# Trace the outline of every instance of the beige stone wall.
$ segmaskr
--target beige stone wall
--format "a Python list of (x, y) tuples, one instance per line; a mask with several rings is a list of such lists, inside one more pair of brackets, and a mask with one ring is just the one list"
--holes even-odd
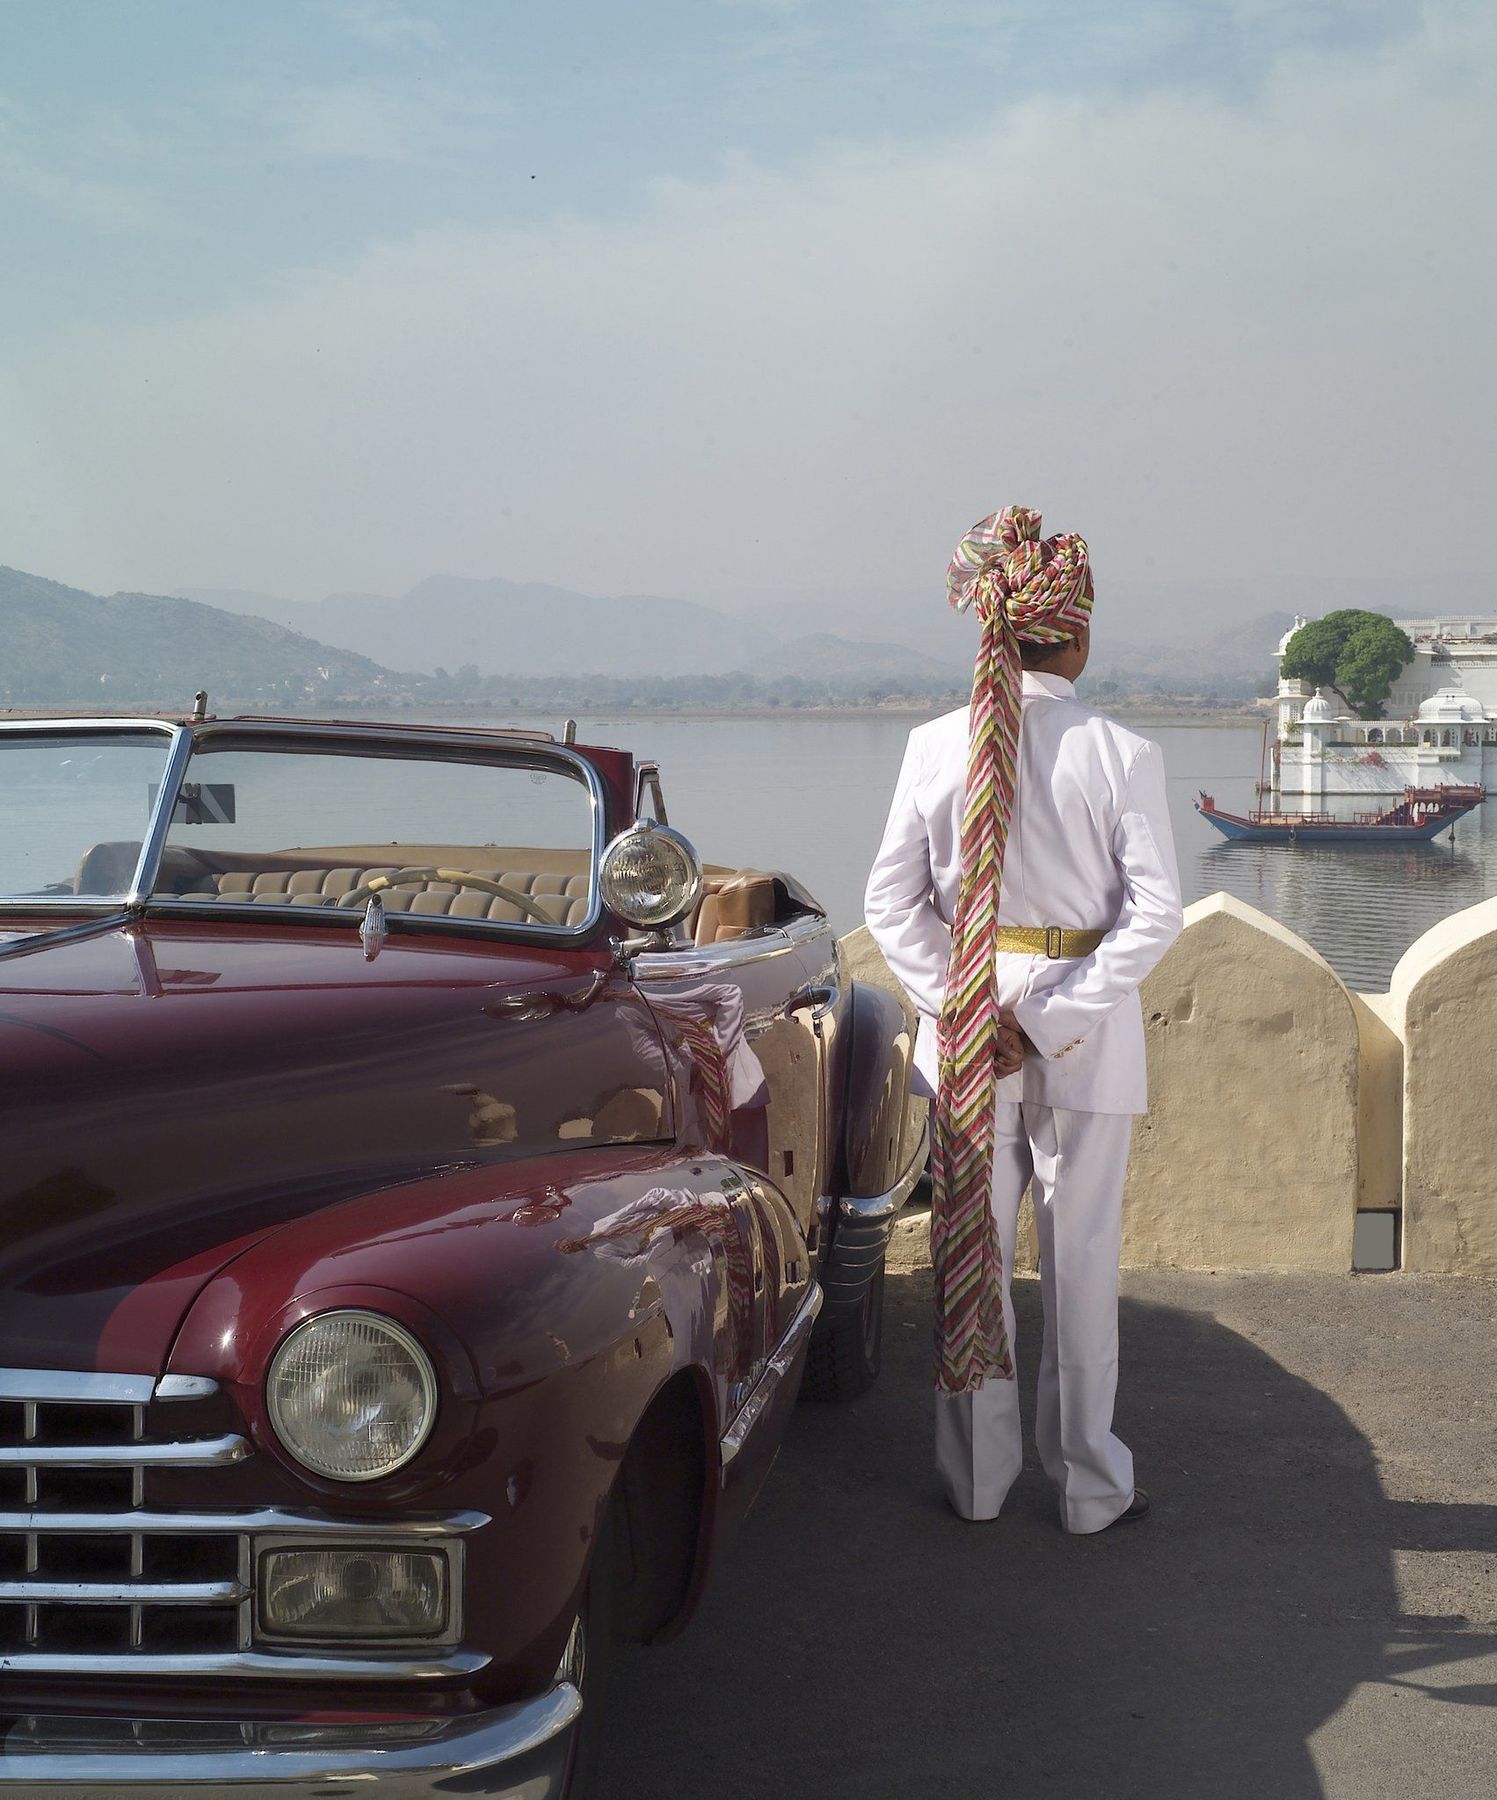
[(1361, 1051), (1358, 1015), (1349, 991), (1322, 957), (1282, 925), (1231, 897), (1220, 893), (1187, 908), (1185, 930), (1142, 989), (1152, 1109), (1136, 1123), (1125, 1203), (1124, 1262), (1138, 1266), (1349, 1271), (1359, 1182), (1357, 1128)]
[[(1497, 1278), (1497, 1131), (1490, 1098), (1491, 1072), (1497, 1065), (1497, 898), (1444, 920), (1405, 953), (1388, 994), (1353, 994), (1316, 952), (1273, 919), (1220, 893), (1187, 908), (1185, 931), (1142, 989), (1152, 1105), (1135, 1127), (1125, 1206), (1124, 1261), (1134, 1266), (1349, 1271), (1358, 1210), (1402, 1210), (1403, 1268)], [(865, 930), (846, 940), (854, 975), (898, 990)], [(1034, 1234), (1026, 1203), (1016, 1261), (1020, 1270), (1034, 1268)], [(917, 1255), (921, 1224), (912, 1218), (902, 1226), (901, 1257)]]
[[(1359, 1190), (1397, 1192), (1397, 1149), (1376, 1182), (1364, 1175), (1357, 1149), (1365, 1067), (1375, 1070), (1368, 1092), (1392, 1075), (1397, 1120), (1397, 1038), (1309, 947), (1272, 919), (1220, 894), (1187, 909), (1185, 931), (1142, 991), (1153, 1106), (1136, 1124), (1125, 1207), (1124, 1261), (1135, 1266), (1349, 1270)], [(843, 941), (851, 976), (899, 991), (865, 928)], [(1021, 1215), (1016, 1267), (1035, 1267), (1034, 1229), (1027, 1201)]]
[(1402, 1183), (1404, 1055), (1401, 1033), (1393, 1016), (1390, 994), (1351, 994), (1359, 1025), (1360, 1055), (1358, 1106), (1359, 1174), (1358, 1207), (1362, 1210), (1396, 1210), (1401, 1206)]
[(1497, 1277), (1497, 1126), (1494, 1122), (1492, 1084), (1497, 1062), (1497, 898), (1447, 918), (1411, 946), (1395, 969), (1389, 1000), (1390, 1017), (1403, 1042), (1405, 1065), (1404, 1100), (1403, 1266), (1411, 1270)]

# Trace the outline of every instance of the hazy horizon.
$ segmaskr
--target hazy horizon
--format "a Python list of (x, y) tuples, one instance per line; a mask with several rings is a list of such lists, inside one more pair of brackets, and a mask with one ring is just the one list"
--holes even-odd
[(0, 220), (26, 279), (0, 291), (0, 560), (93, 592), (243, 589), (305, 604), (337, 592), (401, 593), (435, 572), (689, 599), (765, 620), (809, 593), (928, 609), (933, 636), (957, 645), (939, 607), (944, 560), (973, 518), (1014, 499), (1089, 537), (1109, 627), (1127, 639), (1230, 626), (1275, 610), (1367, 602), (1401, 614), (1492, 610), (1490, 577), (1468, 571), (1492, 484), (1492, 168), (1497, 160), (1497, 18), (1477, 5), (1337, 0), (1131, 0), (1103, 18), (1088, 4), (756, 0), (525, 12), (458, 1), (221, 7), (81, 4), (0, 15)]

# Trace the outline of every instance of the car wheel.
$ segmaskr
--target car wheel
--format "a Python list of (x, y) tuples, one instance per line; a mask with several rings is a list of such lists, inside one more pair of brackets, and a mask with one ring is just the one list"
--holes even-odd
[(844, 1401), (860, 1395), (872, 1386), (880, 1370), (885, 1273), (882, 1260), (859, 1301), (843, 1304), (827, 1303), (812, 1333), (802, 1388), (803, 1397), (819, 1401)]
[(562, 1793), (566, 1800), (589, 1800), (595, 1789), (603, 1743), (607, 1733), (607, 1701), (614, 1661), (613, 1602), (615, 1575), (614, 1549), (615, 1531), (612, 1505), (606, 1511), (593, 1552), (585, 1597), (572, 1631), (560, 1670), (561, 1678), (571, 1680), (582, 1696), (582, 1709), (573, 1737)]

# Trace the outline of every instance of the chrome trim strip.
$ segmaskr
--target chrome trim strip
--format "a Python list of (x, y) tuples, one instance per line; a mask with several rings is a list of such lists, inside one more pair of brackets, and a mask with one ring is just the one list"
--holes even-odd
[(125, 898), (125, 905), (133, 910), (141, 909), (153, 889), (159, 863), (193, 745), (192, 733), (184, 727), (175, 727), (170, 753), (159, 785), (156, 808), (142, 842), (142, 848), (131, 887)]
[(153, 1395), (154, 1399), (163, 1401), (206, 1398), (218, 1392), (218, 1383), (211, 1378), (180, 1374), (164, 1374), (156, 1381)]
[(845, 1196), (840, 1200), (839, 1213), (843, 1219), (860, 1224), (869, 1224), (890, 1220), (905, 1203), (922, 1176), (930, 1146), (930, 1131), (928, 1120), (922, 1129), (920, 1145), (911, 1164), (892, 1188), (881, 1194), (867, 1197)]
[(243, 1461), (252, 1453), (246, 1439), (230, 1433), (217, 1438), (156, 1443), (145, 1441), (97, 1445), (52, 1445), (30, 1440), (16, 1446), (0, 1446), (0, 1467), (25, 1466), (37, 1468), (100, 1468), (126, 1466), (142, 1468), (225, 1466)]
[(789, 954), (812, 938), (831, 932), (828, 920), (821, 914), (806, 914), (779, 925), (766, 926), (743, 936), (707, 946), (684, 945), (679, 949), (643, 953), (633, 959), (630, 972), (637, 981), (662, 981), (718, 971)]
[(664, 981), (708, 973), (790, 954), (795, 946), (784, 927), (770, 926), (742, 937), (707, 946), (685, 946), (679, 951), (644, 952), (633, 959), (630, 972), (636, 981)]
[(229, 1536), (275, 1532), (301, 1539), (339, 1539), (352, 1543), (436, 1539), (465, 1535), (489, 1524), (489, 1515), (468, 1510), (430, 1519), (362, 1520), (303, 1514), (279, 1508), (264, 1508), (250, 1511), (214, 1513), (132, 1511), (80, 1512), (0, 1512), (0, 1532), (59, 1532), (80, 1535), (188, 1535)]
[[(55, 1721), (56, 1749), (49, 1748), (36, 1720), (25, 1742), (16, 1745), (0, 1734), (0, 1791), (91, 1800), (133, 1793), (156, 1800), (162, 1791), (187, 1791), (215, 1800), (263, 1792), (289, 1800), (308, 1800), (346, 1790), (392, 1800), (411, 1795), (484, 1791), (500, 1800), (554, 1800), (561, 1790), (567, 1736), (582, 1711), (581, 1695), (570, 1682), (560, 1682), (541, 1696), (492, 1711), (432, 1722), (433, 1729), (411, 1742), (377, 1724), (367, 1725), (363, 1742), (332, 1741), (324, 1748), (305, 1741), (282, 1743), (247, 1735), (240, 1748), (190, 1746), (178, 1752), (146, 1744), (94, 1750), (74, 1747), (78, 1725), (65, 1719)], [(513, 1786), (505, 1782), (505, 1765), (524, 1763)], [(549, 1748), (555, 1765), (542, 1772), (534, 1764)]]
[[(37, 950), (110, 932), (130, 923), (131, 914), (116, 902), (110, 901), (113, 910), (101, 914), (93, 912), (71, 924), (51, 926), (0, 942), (0, 957), (18, 957)], [(75, 910), (88, 906), (88, 901), (75, 899), (70, 901), (54, 900), (47, 903), (48, 907), (58, 909), (68, 907)], [(18, 903), (8, 901), (1, 904), (23, 910)]]
[(60, 1403), (143, 1405), (151, 1400), (158, 1384), (153, 1376), (54, 1370), (37, 1370), (0, 1367), (0, 1400)]
[(245, 1590), (238, 1581), (193, 1583), (0, 1581), (0, 1603), (138, 1604), (203, 1605), (236, 1604), (245, 1597)]
[(470, 1676), (482, 1670), (492, 1660), (485, 1652), (456, 1650), (415, 1657), (406, 1652), (394, 1656), (373, 1651), (343, 1655), (326, 1651), (248, 1650), (200, 1654), (123, 1651), (116, 1654), (6, 1651), (0, 1661), (6, 1674), (122, 1676), (132, 1680), (142, 1676), (167, 1676), (190, 1680), (206, 1676), (252, 1677), (295, 1682), (347, 1679), (362, 1682), (421, 1682)]
[(753, 1429), (759, 1422), (807, 1341), (825, 1298), (820, 1286), (813, 1282), (779, 1345), (770, 1358), (721, 1441), (721, 1458), (724, 1471), (742, 1449)]

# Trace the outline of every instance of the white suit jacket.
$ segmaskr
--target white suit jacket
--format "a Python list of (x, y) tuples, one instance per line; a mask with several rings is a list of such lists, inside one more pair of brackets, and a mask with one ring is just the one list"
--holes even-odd
[[(1078, 701), (1071, 683), (1054, 675), (1024, 672), (1018, 782), (1002, 872), (999, 915), (1001, 924), (1103, 929), (1107, 935), (1094, 955), (1064, 961), (1004, 952), (998, 956), (1000, 1002), (1012, 1008), (1038, 1052), (998, 1085), (998, 1099), (1124, 1115), (1147, 1110), (1145, 1051), (1138, 987), (1182, 928), (1180, 892), (1159, 747)], [(912, 730), (883, 839), (868, 882), (864, 908), (871, 933), (921, 1015), (915, 1060), (917, 1090), (934, 1093), (937, 1075), (935, 1022), (941, 1008), (960, 879), (960, 840), (967, 765), (968, 708), (962, 708)]]

